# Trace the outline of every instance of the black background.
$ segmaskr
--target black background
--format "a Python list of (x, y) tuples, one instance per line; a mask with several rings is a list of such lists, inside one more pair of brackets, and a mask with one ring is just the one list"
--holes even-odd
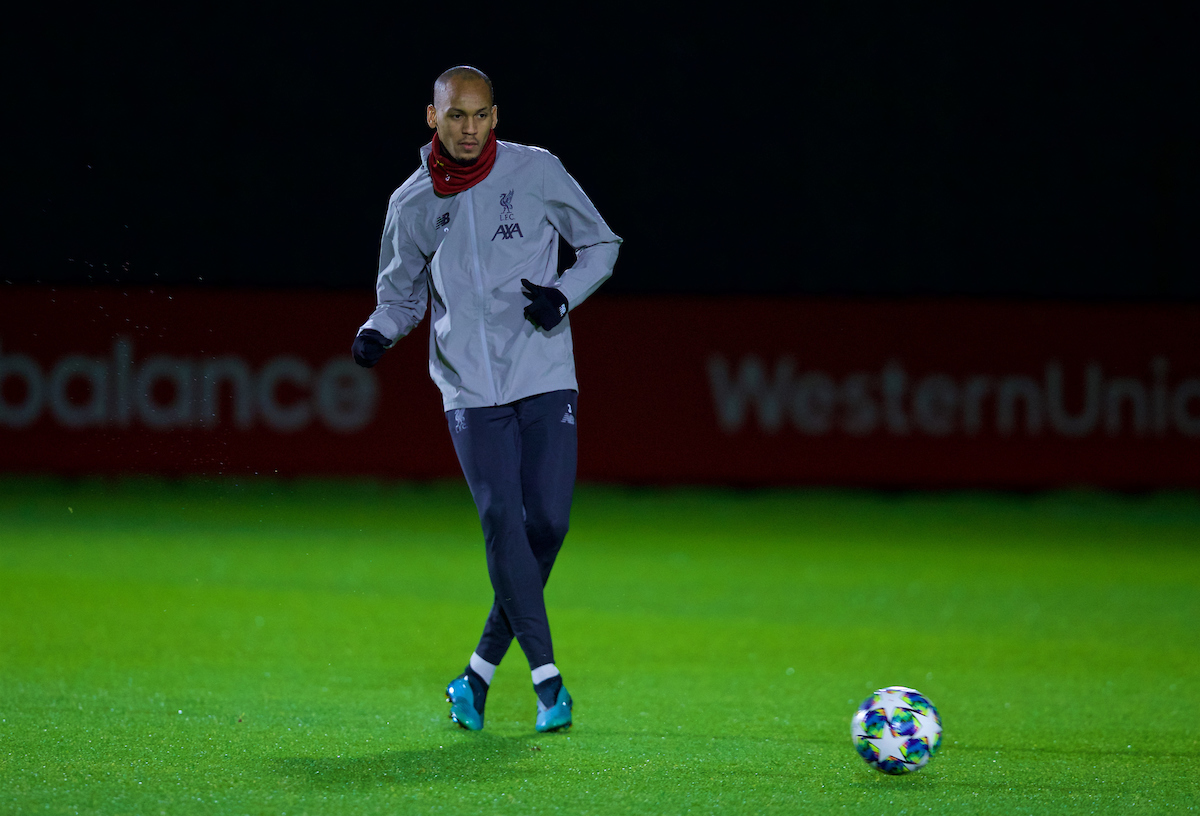
[(884, 2), (800, 6), (792, 23), (757, 6), (659, 16), (497, 5), (482, 13), (466, 7), (394, 6), (388, 12), (320, 16), (141, 12), (55, 12), (39, 20), (11, 20), (4, 33), (5, 151), (3, 278), (6, 284), (106, 283), (371, 289), (387, 197), (416, 167), (433, 78), (450, 65), (470, 62), (490, 74), (496, 86), (500, 138), (544, 146), (559, 155), (626, 243), (607, 293), (761, 293), (869, 296), (961, 295), (1034, 298), (1172, 300), (1200, 298), (1194, 44), (1183, 5), (1097, 3), (1075, 15), (1009, 6), (988, 13), (959, 4), (915, 13)]

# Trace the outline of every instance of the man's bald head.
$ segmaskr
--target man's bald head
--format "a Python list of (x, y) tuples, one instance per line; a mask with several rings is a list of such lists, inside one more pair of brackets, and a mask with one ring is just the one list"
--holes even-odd
[(434, 107), (443, 108), (452, 86), (459, 82), (468, 82), (475, 81), (484, 83), (487, 87), (490, 103), (494, 105), (494, 90), (490, 78), (480, 70), (471, 66), (461, 65), (449, 69), (441, 74), (434, 83)]
[(497, 114), (491, 82), (488, 77), (476, 68), (464, 65), (449, 69), (439, 77), (434, 86), (434, 103), (427, 106), (427, 125), (437, 131), (437, 136), (444, 150), (454, 159), (467, 164), (479, 158), (497, 121)]

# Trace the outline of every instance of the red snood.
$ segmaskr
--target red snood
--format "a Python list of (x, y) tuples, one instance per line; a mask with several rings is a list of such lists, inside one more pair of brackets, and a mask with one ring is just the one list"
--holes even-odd
[(496, 140), (494, 131), (490, 132), (479, 158), (469, 165), (460, 163), (444, 153), (438, 136), (435, 130), (432, 141), (432, 149), (427, 163), (435, 191), (440, 196), (447, 196), (459, 193), (473, 186), (486, 177), (493, 167), (496, 156)]

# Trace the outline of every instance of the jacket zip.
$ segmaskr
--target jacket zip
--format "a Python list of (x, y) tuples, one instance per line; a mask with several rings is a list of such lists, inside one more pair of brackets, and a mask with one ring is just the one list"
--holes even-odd
[[(473, 271), (477, 293), (481, 304), (487, 304), (484, 287), (474, 212), (472, 190), (468, 188), (465, 192), (472, 257)], [(479, 329), (483, 352), (484, 366), (490, 389), (492, 404), (498, 405), (499, 401), (490, 358), (490, 350), (487, 343), (486, 314), (479, 321)]]

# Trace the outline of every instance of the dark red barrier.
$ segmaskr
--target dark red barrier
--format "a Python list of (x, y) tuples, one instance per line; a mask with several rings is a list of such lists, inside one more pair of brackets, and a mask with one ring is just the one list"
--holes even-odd
[(373, 294), (167, 290), (61, 289), (0, 293), (0, 469), (85, 473), (96, 472), (322, 474), (375, 474), (420, 478), (458, 474), (437, 391), (427, 376), (427, 332), (423, 325), (373, 370), (362, 370), (352, 363), (348, 350), (358, 327), (374, 307)]
[[(734, 299), (596, 298), (572, 314), (580, 382), (581, 478), (627, 481), (1029, 487), (1083, 484), (1117, 487), (1200, 486), (1200, 307)], [(9, 289), (0, 294), (0, 467), (6, 471), (203, 473), (368, 474), (414, 478), (458, 475), (437, 392), (427, 376), (427, 325), (422, 325), (368, 373), (349, 362), (348, 342), (373, 305), (371, 296), (317, 293)]]
[(1041, 305), (943, 301), (878, 303), (746, 300), (614, 302), (574, 317), (584, 393), (580, 401), (583, 454), (589, 476), (620, 479), (634, 462), (641, 478), (755, 483), (780, 482), (907, 486), (1022, 486), (1098, 485), (1116, 487), (1200, 485), (1200, 309), (1194, 307)]

